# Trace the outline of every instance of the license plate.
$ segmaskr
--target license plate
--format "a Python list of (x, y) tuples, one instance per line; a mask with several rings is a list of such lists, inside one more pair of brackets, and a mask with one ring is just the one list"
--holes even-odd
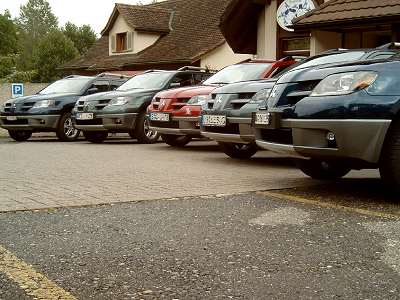
[(90, 120), (94, 119), (94, 114), (92, 113), (79, 113), (76, 115), (76, 119), (81, 120)]
[(170, 115), (166, 113), (150, 113), (150, 120), (152, 121), (156, 121), (169, 122), (170, 120)]
[(255, 116), (254, 124), (257, 125), (270, 125), (271, 123), (271, 114), (269, 113), (256, 113)]
[(17, 117), (15, 116), (8, 116), (6, 117), (7, 121), (17, 121)]
[(202, 125), (205, 126), (226, 127), (226, 116), (216, 115), (203, 115), (202, 118)]

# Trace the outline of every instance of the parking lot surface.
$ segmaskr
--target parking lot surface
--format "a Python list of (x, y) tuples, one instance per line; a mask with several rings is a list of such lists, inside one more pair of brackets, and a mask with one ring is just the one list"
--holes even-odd
[(60, 143), (51, 138), (43, 137), (24, 143), (17, 143), (0, 138), (0, 299), (283, 299), (398, 299), (400, 277), (400, 208), (397, 196), (386, 194), (376, 171), (353, 172), (342, 180), (329, 184), (311, 180), (294, 168), (290, 159), (261, 151), (250, 161), (235, 161), (221, 154), (213, 142), (196, 142), (183, 149), (173, 149), (163, 144), (139, 145), (129, 139), (114, 139), (102, 145), (90, 144), (84, 141), (70, 144)]

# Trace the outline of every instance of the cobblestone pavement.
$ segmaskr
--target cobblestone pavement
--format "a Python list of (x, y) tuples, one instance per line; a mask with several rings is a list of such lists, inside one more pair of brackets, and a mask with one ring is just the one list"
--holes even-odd
[[(267, 152), (260, 152), (250, 161), (236, 161), (228, 158), (211, 142), (195, 142), (183, 149), (174, 149), (162, 143), (154, 145), (140, 145), (131, 140), (114, 140), (97, 146), (83, 141), (75, 143), (61, 143), (51, 138), (36, 138), (24, 143), (17, 143), (3, 137), (0, 141), (0, 211), (26, 210), (59, 207), (92, 205), (134, 201), (214, 194), (237, 193), (307, 185), (316, 183), (293, 167), (290, 159), (279, 157)], [(350, 174), (353, 177), (378, 177), (376, 172), (358, 172)]]

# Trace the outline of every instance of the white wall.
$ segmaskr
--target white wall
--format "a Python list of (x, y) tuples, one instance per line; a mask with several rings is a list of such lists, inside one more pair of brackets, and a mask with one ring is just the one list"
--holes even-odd
[(235, 54), (226, 41), (225, 43), (214, 50), (208, 53), (201, 58), (201, 67), (207, 67), (215, 70), (219, 70), (225, 67), (245, 60), (253, 57), (252, 55), (244, 54)]
[(133, 53), (137, 53), (147, 48), (155, 43), (160, 37), (160, 35), (151, 33), (139, 32), (135, 31), (134, 33), (133, 42)]
[(277, 35), (278, 25), (276, 21), (277, 1), (271, 1), (270, 5), (266, 5), (261, 14), (258, 21), (257, 44), (257, 58), (262, 59), (276, 60), (277, 56)]

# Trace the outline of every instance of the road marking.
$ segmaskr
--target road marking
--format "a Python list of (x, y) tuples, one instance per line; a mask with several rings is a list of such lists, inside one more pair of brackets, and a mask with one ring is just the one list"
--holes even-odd
[(393, 214), (375, 211), (371, 211), (366, 209), (356, 208), (341, 205), (330, 203), (323, 202), (312, 200), (297, 196), (281, 194), (281, 193), (262, 191), (264, 192), (256, 192), (264, 196), (268, 196), (279, 199), (306, 204), (315, 205), (324, 208), (330, 208), (342, 210), (349, 212), (357, 213), (363, 215), (391, 219), (400, 219), (400, 215)]
[(43, 275), (39, 273), (26, 263), (22, 261), (8, 250), (0, 246), (0, 272), (5, 274), (13, 281), (17, 283), (22, 290), (24, 290), (27, 295), (32, 296), (36, 299), (57, 300), (77, 300), (76, 298)]

